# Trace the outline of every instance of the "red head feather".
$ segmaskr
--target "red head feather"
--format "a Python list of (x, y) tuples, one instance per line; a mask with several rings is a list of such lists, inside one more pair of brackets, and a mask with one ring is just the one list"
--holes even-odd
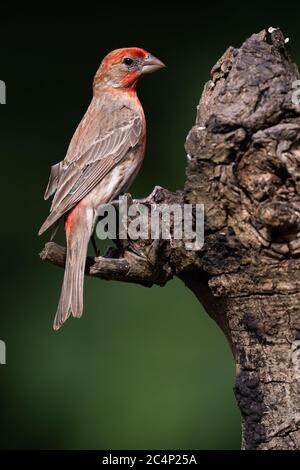
[(122, 48), (111, 51), (107, 56), (103, 59), (102, 64), (104, 68), (109, 66), (110, 65), (115, 64), (121, 62), (124, 57), (129, 56), (136, 57), (144, 59), (148, 54), (145, 50), (137, 47), (131, 47), (127, 48)]
[(99, 84), (104, 83), (110, 78), (113, 78), (119, 82), (120, 88), (129, 89), (134, 89), (138, 80), (140, 73), (136, 71), (131, 71), (120, 69), (116, 69), (114, 66), (121, 64), (123, 59), (127, 56), (132, 57), (136, 57), (141, 59), (145, 59), (148, 55), (148, 52), (143, 49), (136, 47), (130, 47), (126, 48), (122, 48), (111, 51), (103, 60), (99, 69), (95, 77), (94, 85), (98, 86)]

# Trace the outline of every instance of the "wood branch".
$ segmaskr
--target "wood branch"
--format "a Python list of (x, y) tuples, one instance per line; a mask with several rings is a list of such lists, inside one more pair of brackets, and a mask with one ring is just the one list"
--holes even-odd
[[(90, 276), (97, 277), (107, 280), (117, 280), (125, 282), (130, 282), (150, 287), (154, 284), (162, 286), (173, 277), (173, 270), (169, 261), (170, 257), (170, 245), (165, 241), (160, 239), (156, 240), (151, 239), (145, 240), (132, 240), (128, 239), (116, 240), (117, 249), (109, 249), (105, 256), (93, 257), (88, 257), (86, 263), (86, 274)], [(140, 200), (131, 200), (131, 196), (127, 195), (129, 205), (138, 202), (148, 206), (160, 204), (160, 203), (169, 204), (177, 203), (182, 204), (183, 196), (181, 192), (173, 193), (163, 188), (156, 186), (153, 191), (147, 198)], [(40, 254), (41, 259), (48, 261), (58, 266), (65, 267), (66, 249), (53, 242), (48, 242)]]
[[(172, 275), (170, 270), (163, 281), (161, 272), (158, 273), (154, 266), (150, 263), (148, 259), (144, 259), (136, 254), (126, 250), (123, 257), (119, 258), (109, 257), (111, 256), (88, 257), (86, 261), (86, 274), (93, 277), (98, 277), (105, 280), (115, 280), (140, 284), (144, 286), (150, 287), (154, 284), (163, 285), (169, 280)], [(48, 242), (40, 254), (41, 259), (48, 261), (57, 266), (64, 267), (66, 259), (66, 248), (63, 247), (53, 242)]]
[[(103, 278), (134, 282), (149, 286), (154, 284), (163, 285), (175, 274), (192, 290), (214, 320), (220, 325), (227, 337), (235, 357), (237, 372), (235, 392), (242, 415), (243, 435), (243, 449), (300, 449), (300, 184), (300, 107), (292, 102), (292, 83), (299, 78), (299, 72), (291, 60), (288, 47), (281, 31), (277, 29), (270, 35), (265, 31), (253, 35), (238, 49), (230, 47), (212, 69), (211, 79), (205, 86), (198, 108), (196, 123), (186, 139), (187, 175), (184, 192), (172, 193), (162, 188), (156, 188), (150, 196), (142, 201), (150, 204), (179, 202), (192, 204), (203, 203), (205, 207), (205, 245), (200, 251), (187, 250), (184, 241), (148, 240), (116, 241), (117, 249), (106, 256), (87, 260), (87, 274)], [(51, 243), (46, 245), (40, 257), (60, 266), (64, 266), (65, 252), (63, 248)]]

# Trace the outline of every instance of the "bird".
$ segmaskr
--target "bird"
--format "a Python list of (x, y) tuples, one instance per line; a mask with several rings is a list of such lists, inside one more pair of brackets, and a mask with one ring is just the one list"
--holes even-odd
[(70, 142), (65, 158), (51, 167), (49, 180), (44, 196), (45, 200), (53, 196), (50, 212), (39, 231), (39, 235), (43, 234), (50, 226), (56, 226), (63, 218), (66, 237), (66, 259), (64, 277), (59, 301), (53, 325), (54, 330), (58, 330), (71, 315), (76, 318), (81, 318), (83, 311), (83, 289), (86, 257), (89, 243), (94, 231), (98, 209), (103, 205), (115, 200), (127, 191), (140, 170), (144, 157), (146, 142), (146, 123), (143, 108), (137, 95), (137, 85), (141, 77), (165, 67), (164, 63), (152, 54), (139, 47), (128, 47), (114, 50), (105, 56), (93, 79), (93, 96), (89, 106)]

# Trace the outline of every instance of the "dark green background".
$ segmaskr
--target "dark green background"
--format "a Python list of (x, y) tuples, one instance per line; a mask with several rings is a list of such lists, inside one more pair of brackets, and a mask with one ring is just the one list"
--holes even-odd
[(0, 448), (109, 449), (237, 449), (240, 445), (240, 416), (233, 397), (234, 367), (231, 353), (223, 335), (205, 313), (191, 293), (176, 278), (164, 288), (148, 289), (131, 285), (87, 279), (85, 286), (85, 313), (80, 321), (70, 319), (59, 333), (52, 332), (52, 322), (58, 300), (63, 271), (40, 261), (37, 255), (48, 237), (38, 238), (36, 234), (50, 206), (42, 200), (50, 165), (63, 158), (69, 141), (90, 100), (92, 78), (103, 56), (114, 48), (135, 45), (146, 48), (165, 62), (168, 68), (143, 80), (138, 91), (148, 120), (148, 146), (144, 167), (132, 189), (134, 197), (146, 196), (157, 183), (172, 190), (183, 188), (185, 165), (184, 138), (193, 124), (202, 87), (209, 78), (209, 70), (228, 46), (239, 46), (248, 35), (270, 25), (279, 25), (290, 38), (295, 60), (300, 59), (299, 8), (296, 3), (230, 2), (205, 4), (189, 1), (157, 4), (132, 2), (119, 4), (107, 1), (96, 4), (82, 3), (81, 7), (55, 7), (49, 3), (42, 10), (30, 12), (26, 7), (16, 7), (12, 13), (5, 2), (1, 4), (0, 27), (1, 60), (0, 79), (7, 83), (7, 105), (0, 107), (1, 125), (0, 153), (1, 157), (2, 225), (0, 338), (7, 343), (7, 366), (0, 366)]

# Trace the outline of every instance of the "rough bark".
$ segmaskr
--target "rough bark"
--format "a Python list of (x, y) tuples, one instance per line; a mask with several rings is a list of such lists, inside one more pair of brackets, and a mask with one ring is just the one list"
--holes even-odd
[[(269, 37), (265, 30), (250, 37), (239, 49), (230, 47), (212, 69), (210, 81), (206, 84), (198, 107), (196, 123), (187, 137), (186, 150), (188, 155), (186, 184), (183, 192), (172, 193), (158, 186), (143, 203), (203, 203), (205, 207), (205, 245), (200, 251), (186, 250), (184, 241), (147, 240), (131, 241), (117, 241), (117, 248), (109, 252), (106, 256), (87, 260), (87, 274), (103, 278), (134, 282), (149, 286), (153, 284), (163, 285), (173, 276), (178, 276), (192, 290), (211, 316), (221, 327), (229, 340), (236, 362), (236, 380), (235, 393), (242, 415), (243, 449), (300, 449), (300, 203), (300, 108), (292, 103), (292, 81), (299, 79), (298, 70), (290, 59), (288, 47), (281, 32), (275, 29)], [(42, 258), (59, 265), (64, 266), (64, 249), (50, 242), (41, 253)]]

